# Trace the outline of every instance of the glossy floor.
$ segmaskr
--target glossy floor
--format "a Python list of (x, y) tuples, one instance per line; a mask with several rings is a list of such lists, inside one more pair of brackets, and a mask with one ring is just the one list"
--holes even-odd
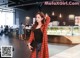
[[(7, 45), (12, 45), (14, 48), (13, 54), (13, 58), (30, 58), (29, 55), (30, 57), (30, 52), (27, 46), (27, 40), (22, 40), (15, 38), (11, 38), (13, 37), (9, 38), (8, 36), (2, 35), (4, 36), (0, 36), (0, 46)], [(48, 44), (49, 48), (49, 53), (50, 57), (55, 55), (63, 51), (72, 47), (73, 47), (73, 45), (69, 45), (59, 44), (50, 43)]]

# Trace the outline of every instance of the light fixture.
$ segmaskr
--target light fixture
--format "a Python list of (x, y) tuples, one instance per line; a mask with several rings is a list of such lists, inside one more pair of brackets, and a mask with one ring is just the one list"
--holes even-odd
[(69, 20), (74, 20), (75, 16), (76, 15), (70, 14), (69, 16)]
[(29, 20), (31, 18), (28, 16), (27, 15), (26, 20)]
[(55, 15), (53, 11), (52, 13), (53, 17)]
[(60, 13), (59, 17), (62, 18), (62, 14)]

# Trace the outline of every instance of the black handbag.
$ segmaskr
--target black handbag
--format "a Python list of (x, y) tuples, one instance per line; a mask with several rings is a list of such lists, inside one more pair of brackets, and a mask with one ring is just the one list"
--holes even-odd
[(35, 50), (37, 44), (35, 40), (33, 40), (30, 45), (33, 47), (32, 50)]

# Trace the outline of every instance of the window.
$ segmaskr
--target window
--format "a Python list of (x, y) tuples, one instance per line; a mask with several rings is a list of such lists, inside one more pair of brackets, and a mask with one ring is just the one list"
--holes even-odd
[(13, 17), (13, 12), (4, 12), (0, 11), (0, 25), (1, 25), (5, 26), (3, 25), (13, 26), (13, 19), (14, 15)]

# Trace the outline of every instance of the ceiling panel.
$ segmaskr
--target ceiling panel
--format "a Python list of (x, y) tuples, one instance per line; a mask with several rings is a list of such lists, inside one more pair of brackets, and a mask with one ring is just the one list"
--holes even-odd
[[(9, 0), (9, 3), (13, 3), (14, 4), (10, 4), (7, 6), (12, 7), (20, 8), (27, 9), (25, 7), (31, 8), (35, 6), (36, 4), (36, 6), (39, 5), (43, 4), (39, 2), (50, 1), (78, 1), (79, 3), (79, 0)], [(30, 6), (31, 5), (33, 6)]]

